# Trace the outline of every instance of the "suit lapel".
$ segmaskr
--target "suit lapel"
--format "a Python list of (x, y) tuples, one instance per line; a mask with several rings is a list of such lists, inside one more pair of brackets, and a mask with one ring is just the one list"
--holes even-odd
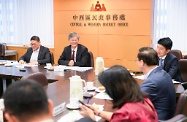
[(79, 44), (78, 43), (77, 49), (76, 60), (80, 59), (79, 58), (79, 54), (81, 50), (81, 48)]
[(43, 48), (44, 47), (40, 46), (38, 57), (38, 59), (39, 61), (41, 56), (40, 55), (42, 54)]

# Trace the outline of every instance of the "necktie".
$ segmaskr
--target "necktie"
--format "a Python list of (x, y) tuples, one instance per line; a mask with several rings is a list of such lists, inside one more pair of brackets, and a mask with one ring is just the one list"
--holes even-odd
[(161, 57), (159, 60), (159, 66), (163, 67), (162, 63), (163, 61), (163, 59)]
[(73, 50), (71, 59), (74, 61), (74, 57), (75, 51), (73, 49), (72, 52)]

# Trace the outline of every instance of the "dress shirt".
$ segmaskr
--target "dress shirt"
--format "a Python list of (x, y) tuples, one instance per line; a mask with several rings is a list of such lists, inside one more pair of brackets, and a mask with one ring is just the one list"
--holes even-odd
[(78, 47), (77, 47), (74, 49), (72, 49), (72, 53), (73, 55), (73, 50), (75, 51), (74, 54), (74, 62), (76, 62), (76, 58), (77, 50)]
[(30, 60), (30, 62), (36, 61), (37, 63), (38, 57), (38, 53), (39, 55), (40, 46), (38, 49), (34, 51), (35, 50), (33, 50)]

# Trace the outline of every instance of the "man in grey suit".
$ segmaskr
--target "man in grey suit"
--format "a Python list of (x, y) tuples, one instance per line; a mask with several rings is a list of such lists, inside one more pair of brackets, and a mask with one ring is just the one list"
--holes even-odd
[(27, 49), (27, 52), (19, 59), (19, 63), (22, 64), (25, 62), (31, 64), (43, 64), (50, 63), (50, 52), (48, 48), (41, 45), (40, 42), (40, 38), (38, 36), (34, 36), (32, 37), (31, 37), (30, 41), (31, 47)]
[(88, 49), (84, 46), (80, 44), (78, 44), (79, 40), (79, 35), (77, 33), (73, 32), (71, 32), (68, 37), (68, 38), (70, 45), (65, 47), (64, 50), (61, 55), (58, 61), (59, 66), (60, 65), (75, 66), (79, 66), (84, 67), (88, 66)]
[(160, 121), (161, 120), (166, 120), (172, 118), (174, 114), (176, 106), (176, 95), (174, 85), (171, 78), (169, 74), (162, 69), (161, 67), (157, 66), (158, 64), (158, 57), (157, 53), (153, 48), (147, 47), (143, 47), (139, 49), (139, 52), (137, 56), (137, 63), (139, 68), (144, 74), (145, 75), (144, 80), (140, 87), (143, 92), (149, 96), (157, 112)]

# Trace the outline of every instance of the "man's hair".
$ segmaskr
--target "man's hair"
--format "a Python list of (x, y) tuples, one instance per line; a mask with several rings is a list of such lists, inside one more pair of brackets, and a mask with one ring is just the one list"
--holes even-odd
[(159, 44), (165, 47), (166, 50), (171, 50), (172, 46), (172, 40), (168, 37), (164, 37), (166, 38), (162, 38), (158, 40), (158, 44)]
[(40, 84), (32, 80), (19, 80), (21, 81), (17, 81), (13, 84), (8, 87), (5, 92), (3, 98), (4, 98), (5, 112), (9, 113), (10, 115), (14, 115), (19, 121), (26, 122), (26, 120), (32, 119), (33, 117), (43, 115), (49, 114), (48, 101), (48, 99), (44, 89), (43, 88)]
[(32, 40), (36, 40), (34, 41), (40, 42), (40, 38), (37, 36), (32, 36), (30, 40), (31, 41)]
[(99, 74), (98, 79), (103, 86), (105, 87), (106, 91), (113, 100), (113, 108), (121, 108), (125, 103), (130, 102), (143, 102), (144, 98), (144, 96), (142, 92), (141, 92), (138, 84), (134, 78), (131, 75), (128, 70), (124, 67), (119, 65), (116, 65), (104, 71)]
[(150, 47), (143, 47), (139, 49), (139, 52), (137, 56), (138, 60), (143, 60), (143, 62), (147, 64), (149, 66), (159, 65), (158, 64), (159, 58), (156, 51), (152, 48)]
[(78, 41), (80, 37), (79, 36), (76, 32), (71, 32), (68, 36), (68, 40), (69, 40), (73, 37), (77, 37)]

